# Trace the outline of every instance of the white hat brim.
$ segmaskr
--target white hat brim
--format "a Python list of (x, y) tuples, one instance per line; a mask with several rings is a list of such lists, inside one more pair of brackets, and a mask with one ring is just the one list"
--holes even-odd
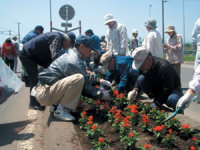
[(113, 21), (117, 21), (115, 19), (112, 19), (108, 20), (103, 24), (108, 25), (106, 24)]

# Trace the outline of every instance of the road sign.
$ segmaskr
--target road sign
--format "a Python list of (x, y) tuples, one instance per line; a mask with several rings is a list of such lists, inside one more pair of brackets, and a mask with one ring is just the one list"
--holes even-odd
[(71, 20), (75, 15), (75, 11), (73, 7), (69, 5), (64, 5), (60, 8), (59, 13), (60, 17), (64, 20)]
[[(66, 27), (66, 23), (61, 23), (62, 28), (63, 27)], [(68, 27), (72, 27), (72, 23), (68, 23), (67, 26)]]

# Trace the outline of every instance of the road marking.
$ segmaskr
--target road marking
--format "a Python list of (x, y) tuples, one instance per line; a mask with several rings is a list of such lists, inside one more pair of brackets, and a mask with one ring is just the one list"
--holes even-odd
[(181, 67), (194, 69), (194, 65), (188, 64), (182, 64)]
[(19, 141), (17, 148), (17, 150), (31, 150), (33, 149), (34, 139), (34, 134), (33, 134), (36, 128), (36, 123), (37, 122), (32, 120), (36, 120), (37, 118), (37, 114), (39, 113), (35, 110), (30, 109), (28, 112), (27, 117), (28, 120), (32, 121), (34, 121), (32, 122), (25, 127), (25, 129), (20, 132), (20, 134), (24, 134), (24, 135), (21, 141)]

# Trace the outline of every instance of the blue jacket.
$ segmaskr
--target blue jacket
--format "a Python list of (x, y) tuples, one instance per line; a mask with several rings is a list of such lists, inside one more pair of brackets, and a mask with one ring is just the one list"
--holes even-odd
[(36, 30), (33, 30), (29, 32), (23, 39), (21, 43), (23, 44), (27, 42), (33, 38), (39, 35), (34, 31)]
[(41, 66), (45, 67), (45, 68), (49, 66), (52, 61), (57, 58), (59, 53), (62, 49), (62, 45), (64, 38), (63, 34), (62, 34), (58, 32), (50, 32), (42, 34), (41, 34), (25, 43), (23, 49), (23, 54), (30, 58), (36, 62)]
[(132, 67), (133, 59), (129, 56), (115, 56), (115, 70), (111, 71), (109, 71), (106, 75), (105, 79), (111, 82), (114, 80), (116, 81), (117, 85), (116, 89), (120, 92), (125, 91), (123, 90), (131, 91), (134, 86), (136, 80), (139, 74), (138, 70), (133, 70)]

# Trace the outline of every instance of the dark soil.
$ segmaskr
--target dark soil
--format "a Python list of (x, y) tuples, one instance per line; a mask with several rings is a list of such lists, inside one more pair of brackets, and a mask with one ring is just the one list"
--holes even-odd
[[(117, 132), (115, 130), (107, 120), (107, 118), (100, 116), (93, 110), (91, 110), (89, 105), (85, 103), (84, 103), (81, 108), (78, 108), (79, 111), (80, 112), (75, 114), (77, 119), (74, 123), (77, 134), (83, 150), (90, 150), (92, 147), (92, 143), (91, 145), (92, 140), (87, 138), (85, 130), (80, 129), (78, 118), (81, 116), (79, 115), (83, 110), (87, 110), (88, 115), (93, 115), (95, 124), (96, 123), (98, 123), (100, 128), (103, 129), (104, 134), (103, 136), (108, 143), (109, 143), (110, 147), (110, 148), (106, 150), (125, 150), (125, 148), (124, 143), (120, 141), (120, 134)], [(149, 144), (152, 146), (147, 150), (154, 150), (152, 149), (159, 150), (167, 150), (168, 148), (163, 146), (161, 143), (156, 142), (152, 135), (147, 132), (143, 132), (141, 128), (137, 126), (132, 126), (132, 129), (139, 133), (138, 134), (139, 141), (137, 142), (135, 150), (140, 150), (140, 148), (147, 144)], [(175, 135), (176, 140), (174, 143), (174, 147), (169, 149), (178, 150), (189, 150), (189, 146), (190, 147), (194, 145), (194, 141), (190, 138), (186, 140), (182, 139), (178, 134), (179, 133), (175, 133), (174, 137)]]

